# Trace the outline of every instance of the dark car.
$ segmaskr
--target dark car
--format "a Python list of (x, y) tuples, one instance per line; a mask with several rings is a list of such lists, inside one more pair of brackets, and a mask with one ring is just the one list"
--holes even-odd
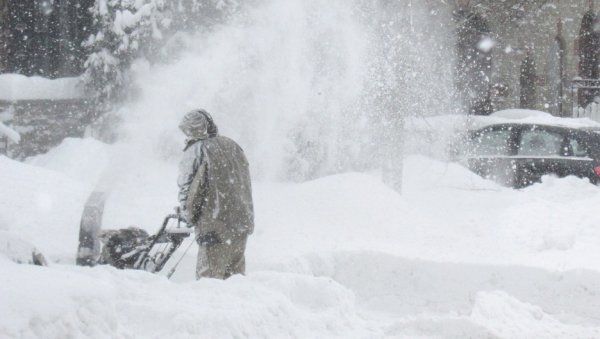
[(600, 131), (591, 129), (524, 123), (497, 123), (469, 132), (462, 145), (460, 160), (471, 170), (483, 177), (492, 179), (501, 184), (517, 188), (524, 187), (540, 181), (542, 176), (549, 174), (564, 177), (571, 175), (583, 178), (588, 178), (592, 183), (597, 184), (600, 178)]

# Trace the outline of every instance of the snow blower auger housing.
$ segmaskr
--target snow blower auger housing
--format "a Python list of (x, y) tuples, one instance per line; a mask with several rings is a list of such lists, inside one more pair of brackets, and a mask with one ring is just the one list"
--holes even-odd
[(111, 230), (101, 230), (103, 209), (106, 195), (100, 192), (93, 192), (88, 200), (84, 209), (80, 224), (79, 245), (77, 256), (77, 265), (92, 266), (99, 264), (107, 264), (122, 269), (137, 269), (155, 273), (160, 271), (185, 239), (193, 233), (193, 229), (189, 227), (178, 211), (174, 214), (167, 215), (158, 231), (154, 235), (150, 235), (144, 230), (137, 227), (130, 227), (125, 229)]

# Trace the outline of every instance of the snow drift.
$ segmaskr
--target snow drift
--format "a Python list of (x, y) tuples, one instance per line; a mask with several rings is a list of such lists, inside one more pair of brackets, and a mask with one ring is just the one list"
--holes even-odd
[[(312, 337), (376, 338), (388, 336), (409, 337), (519, 337), (521, 333), (543, 338), (600, 336), (600, 314), (597, 309), (600, 281), (599, 264), (590, 258), (598, 256), (598, 216), (589, 213), (600, 201), (600, 189), (578, 178), (546, 178), (543, 183), (519, 191), (500, 187), (475, 175), (461, 167), (420, 156), (408, 157), (405, 174), (406, 188), (402, 196), (385, 186), (376, 175), (352, 173), (327, 177), (302, 184), (257, 182), (255, 186), (257, 229), (247, 245), (248, 274), (225, 281), (193, 281), (194, 253), (188, 253), (171, 282), (161, 275), (103, 267), (89, 268), (72, 266), (76, 248), (78, 216), (90, 185), (71, 179), (83, 176), (71, 167), (60, 173), (55, 165), (68, 154), (78, 152), (73, 139), (54, 151), (55, 163), (46, 158), (45, 169), (0, 158), (4, 187), (14, 181), (10, 191), (3, 191), (3, 234), (18, 234), (44, 251), (51, 263), (50, 267), (21, 266), (0, 257), (0, 296), (0, 330), (9, 337), (59, 337), (74, 336), (123, 338), (136, 337)], [(155, 175), (138, 171), (139, 182), (116, 183), (115, 197), (149, 196), (168, 207), (174, 197), (168, 185), (140, 185)], [(108, 206), (104, 227), (123, 226), (150, 211), (140, 199)], [(175, 171), (169, 167), (158, 167), (164, 181), (174, 182)], [(154, 232), (154, 223), (143, 226)], [(125, 182), (134, 176), (121, 177)]]

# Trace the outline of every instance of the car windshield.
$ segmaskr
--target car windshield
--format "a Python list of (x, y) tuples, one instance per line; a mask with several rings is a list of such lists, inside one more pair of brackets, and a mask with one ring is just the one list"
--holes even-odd
[(564, 136), (559, 133), (539, 129), (523, 130), (518, 150), (518, 155), (537, 156), (557, 156), (565, 153), (562, 149), (564, 138)]
[(507, 156), (510, 152), (508, 145), (508, 140), (510, 139), (511, 133), (510, 128), (504, 128), (502, 129), (491, 129), (485, 130), (478, 135), (471, 141), (472, 143), (473, 155), (480, 156)]

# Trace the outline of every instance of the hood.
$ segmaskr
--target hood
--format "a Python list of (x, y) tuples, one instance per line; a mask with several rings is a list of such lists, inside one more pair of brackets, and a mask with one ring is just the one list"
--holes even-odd
[(186, 113), (179, 125), (180, 130), (188, 137), (188, 140), (193, 140), (206, 139), (210, 137), (214, 137), (218, 135), (218, 128), (211, 116), (206, 110), (198, 109)]

